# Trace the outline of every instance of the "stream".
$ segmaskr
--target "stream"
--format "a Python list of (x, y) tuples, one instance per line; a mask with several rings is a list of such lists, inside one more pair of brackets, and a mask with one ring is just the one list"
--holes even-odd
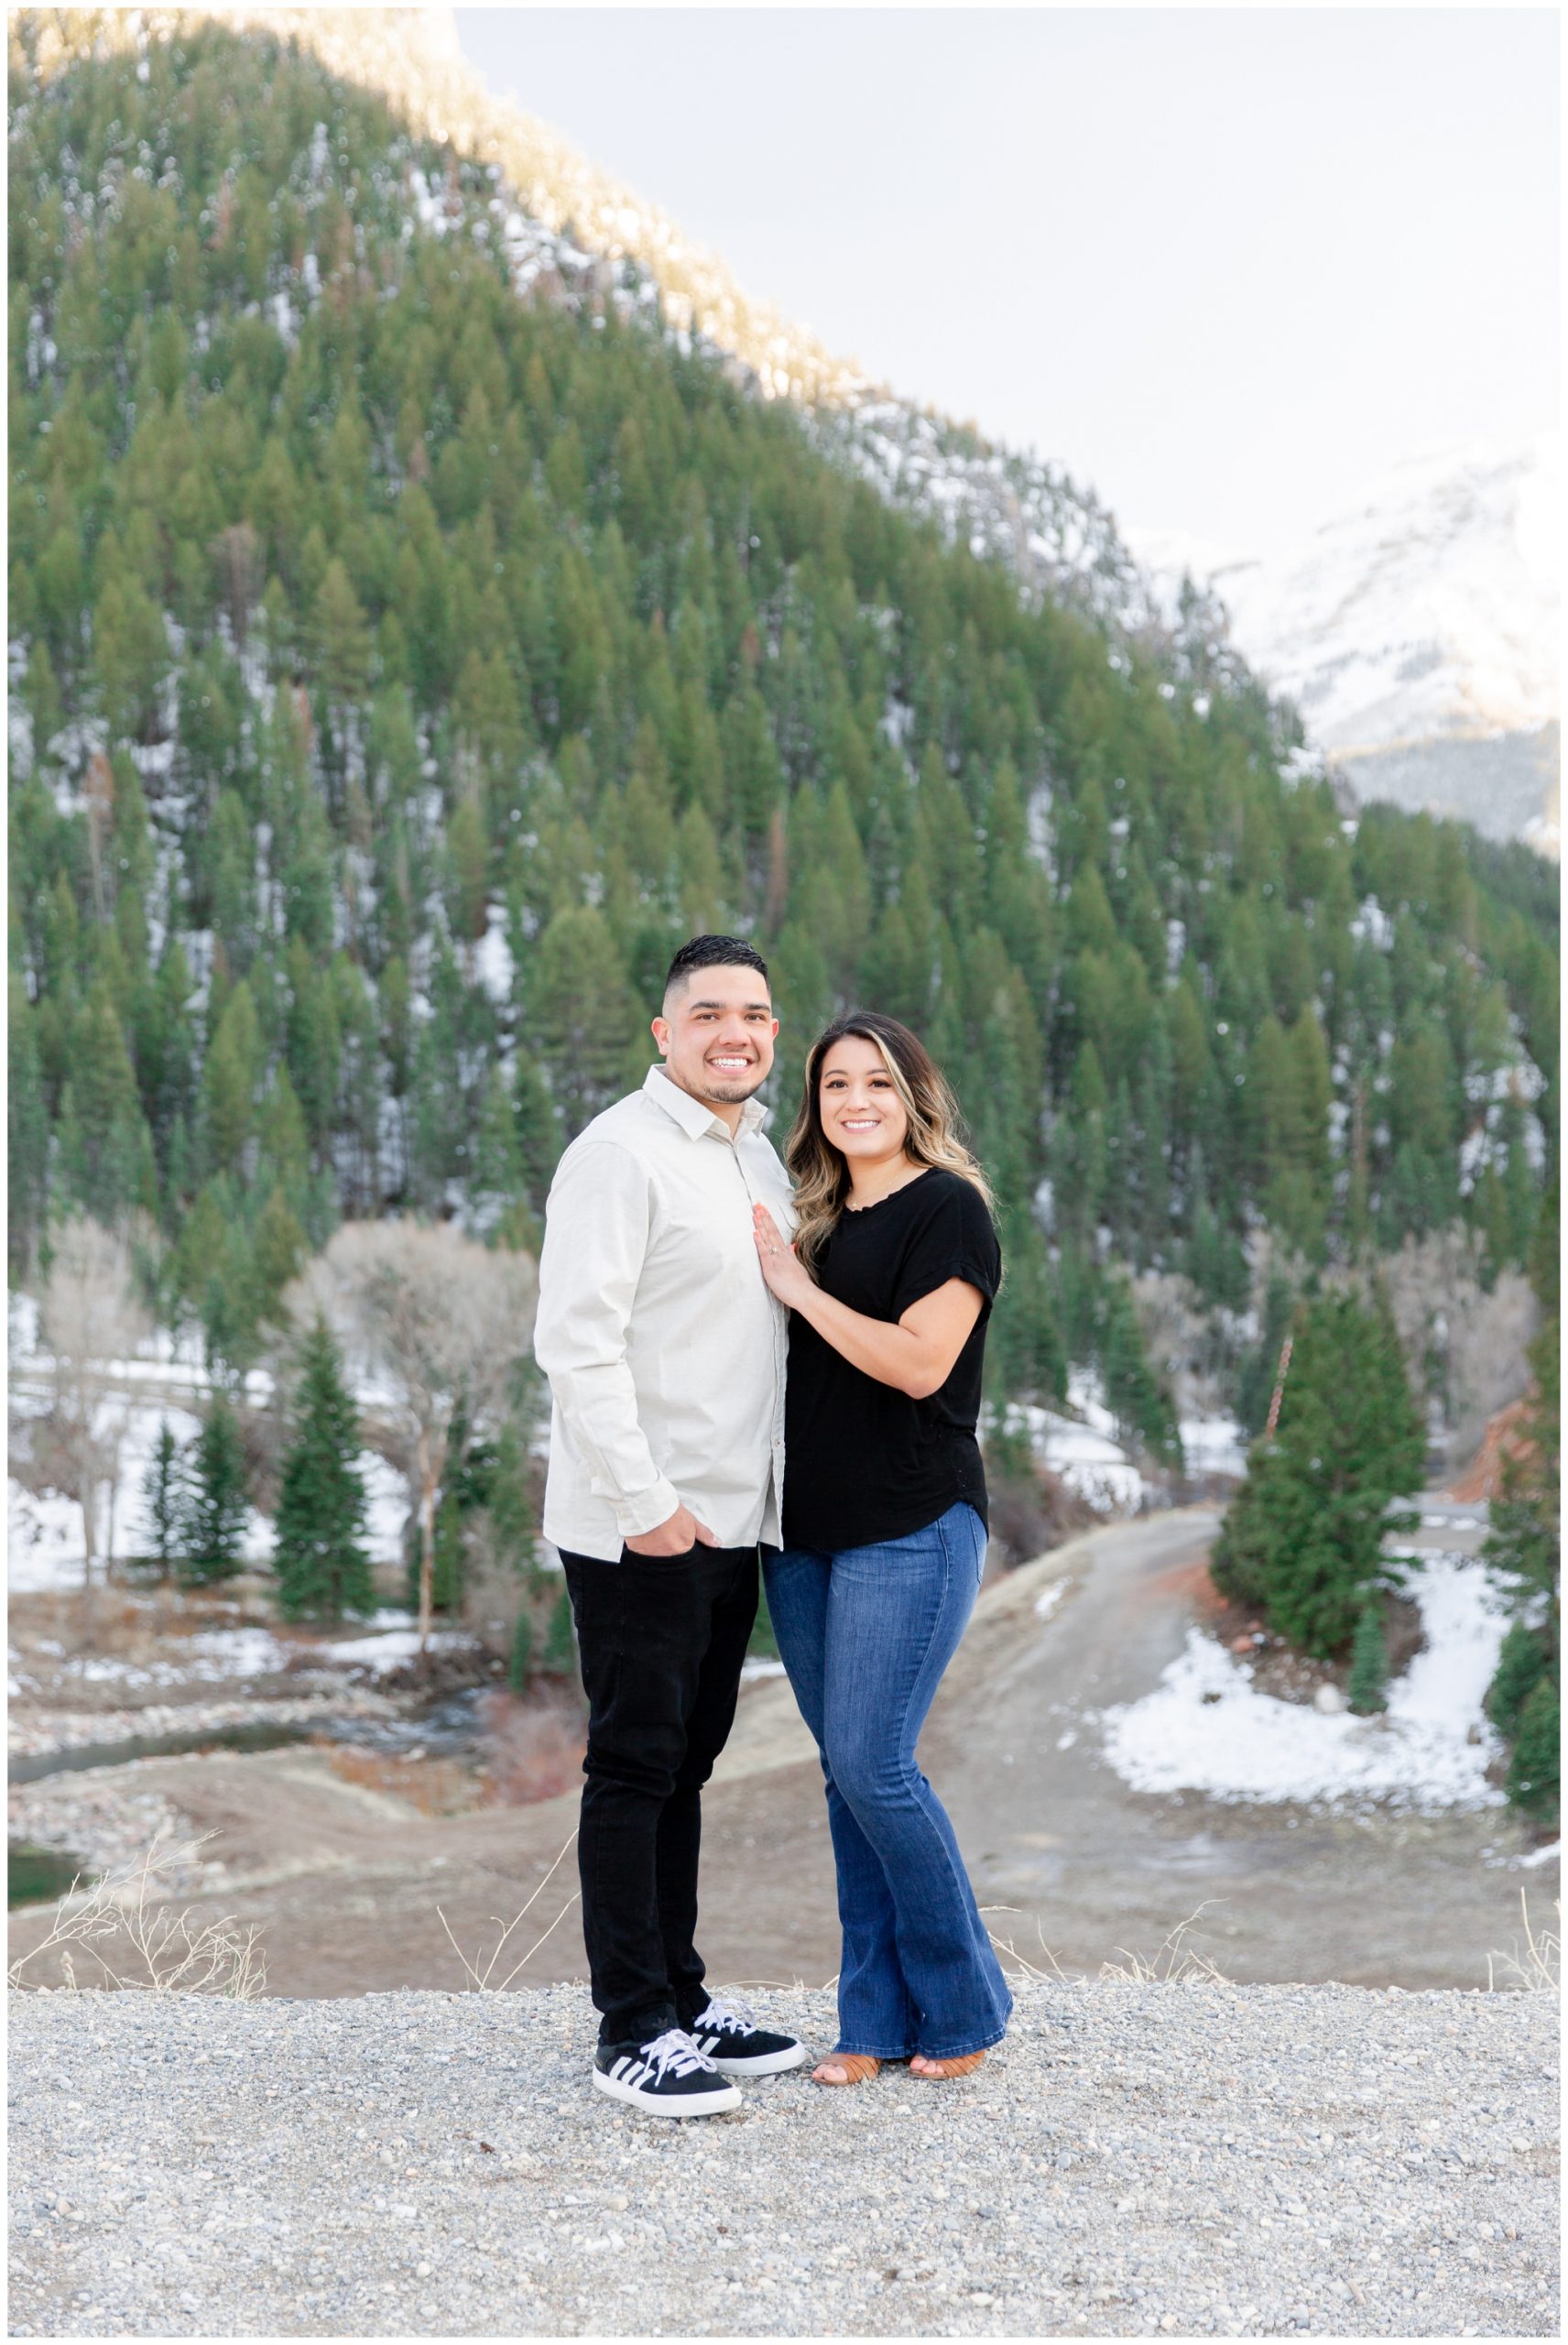
[(8, 1761), (8, 1782), (27, 1784), (56, 1774), (119, 1766), (141, 1759), (181, 1755), (220, 1749), (253, 1752), (325, 1737), (399, 1756), (448, 1756), (466, 1761), (476, 1757), (481, 1735), (477, 1704), (486, 1686), (471, 1686), (439, 1699), (423, 1711), (399, 1718), (323, 1717), (295, 1723), (258, 1721), (78, 1745), (33, 1754), (13, 1754)]
[[(52, 1776), (123, 1766), (135, 1761), (224, 1750), (253, 1753), (323, 1738), (401, 1758), (446, 1757), (470, 1766), (478, 1764), (482, 1740), (479, 1703), (487, 1687), (474, 1685), (441, 1697), (417, 1712), (397, 1718), (326, 1717), (296, 1723), (257, 1721), (80, 1745), (37, 1753), (10, 1756), (7, 1780), (14, 1784), (32, 1783)], [(89, 1871), (71, 1853), (13, 1839), (8, 1842), (8, 1908), (40, 1903), (62, 1893), (76, 1874)]]

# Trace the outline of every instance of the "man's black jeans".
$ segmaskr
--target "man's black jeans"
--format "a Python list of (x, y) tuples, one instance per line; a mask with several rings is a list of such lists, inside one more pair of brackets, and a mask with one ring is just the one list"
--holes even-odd
[(741, 1670), (758, 1601), (757, 1550), (696, 1546), (683, 1555), (649, 1559), (625, 1549), (618, 1564), (562, 1553), (590, 1715), (579, 1845), (584, 1938), (602, 2043), (644, 2042), (673, 2026), (687, 2026), (704, 2004), (703, 1966), (695, 1949), (701, 1792), (733, 1725)]

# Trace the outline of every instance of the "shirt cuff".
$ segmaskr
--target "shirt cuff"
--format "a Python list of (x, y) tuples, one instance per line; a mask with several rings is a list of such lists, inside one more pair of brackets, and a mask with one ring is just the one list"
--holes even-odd
[(641, 1536), (670, 1519), (682, 1502), (672, 1485), (661, 1476), (649, 1489), (614, 1503), (613, 1509), (617, 1528), (624, 1538)]

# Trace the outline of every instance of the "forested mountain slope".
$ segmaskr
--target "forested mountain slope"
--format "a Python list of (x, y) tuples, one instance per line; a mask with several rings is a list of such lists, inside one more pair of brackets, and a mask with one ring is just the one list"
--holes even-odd
[[(665, 325), (648, 286), (543, 242), (493, 169), (429, 143), (306, 54), (216, 25), (41, 75), (28, 60), (40, 19), (13, 18), (11, 237), (12, 1261), (31, 1256), (51, 1209), (148, 1210), (166, 1233), (169, 1307), (200, 1318), (223, 1358), (244, 1358), (297, 1258), (344, 1213), (452, 1212), (504, 1240), (528, 1241), (559, 1145), (648, 1063), (647, 1016), (671, 946), (695, 926), (743, 928), (768, 952), (784, 1019), (782, 1099), (815, 1023), (839, 1001), (867, 999), (916, 1023), (954, 1074), (1003, 1203), (1010, 1260), (996, 1367), (1013, 1392), (1055, 1387), (1064, 1360), (1127, 1342), (1112, 1262), (1185, 1269), (1211, 1302), (1246, 1303), (1247, 1233), (1268, 1226), (1308, 1260), (1467, 1216), (1497, 1263), (1527, 1246), (1555, 1113), (1555, 910), (1536, 859), (1379, 809), (1349, 825), (1322, 780), (1290, 779), (1290, 728), (1243, 674), (1133, 643), (944, 538), (823, 455), (789, 404), (761, 402)], [(532, 236), (541, 259), (523, 299), (515, 254)]]

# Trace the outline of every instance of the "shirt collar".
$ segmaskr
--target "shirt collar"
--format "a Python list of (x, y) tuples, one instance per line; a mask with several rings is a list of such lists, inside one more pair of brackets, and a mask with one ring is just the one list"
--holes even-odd
[[(729, 1142), (731, 1135), (727, 1126), (713, 1112), (678, 1085), (668, 1075), (661, 1063), (656, 1063), (647, 1071), (643, 1089), (678, 1124), (690, 1139), (715, 1135)], [(769, 1111), (755, 1097), (745, 1103), (736, 1137), (752, 1135), (767, 1122)]]

